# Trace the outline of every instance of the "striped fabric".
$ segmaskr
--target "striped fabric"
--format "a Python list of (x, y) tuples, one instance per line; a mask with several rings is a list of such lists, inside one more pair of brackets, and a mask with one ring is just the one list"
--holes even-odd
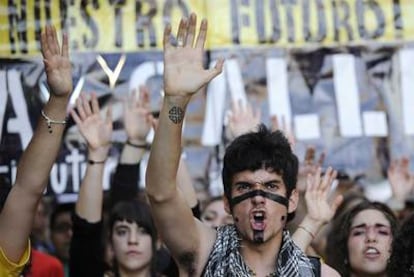
[[(240, 239), (234, 225), (226, 225), (224, 226), (220, 226), (217, 230), (217, 238), (205, 268), (203, 276), (210, 277), (217, 277), (224, 276), (229, 277), (254, 276), (252, 270), (247, 266), (238, 250), (240, 246)], [(286, 229), (283, 233), (282, 245), (277, 262), (277, 267), (274, 274), (272, 276), (288, 277), (299, 276), (314, 277), (314, 274), (312, 270), (312, 265), (306, 256), (293, 242), (290, 237), (289, 233)]]

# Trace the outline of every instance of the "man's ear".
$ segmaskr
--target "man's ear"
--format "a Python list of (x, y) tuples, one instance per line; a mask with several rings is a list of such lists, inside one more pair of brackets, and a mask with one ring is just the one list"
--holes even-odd
[(294, 191), (293, 189), (289, 198), (288, 211), (288, 213), (293, 213), (297, 208), (299, 200), (299, 195), (297, 190), (295, 188)]
[(229, 202), (226, 196), (224, 195), (222, 196), (223, 200), (224, 208), (226, 212), (227, 213), (231, 215), (232, 214), (231, 211)]

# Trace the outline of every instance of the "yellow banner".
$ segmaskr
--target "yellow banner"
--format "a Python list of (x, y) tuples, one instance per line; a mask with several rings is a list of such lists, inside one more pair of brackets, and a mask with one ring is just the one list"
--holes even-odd
[(414, 0), (303, 0), (299, 1), (283, 0), (261, 0), (253, 1), (231, 0), (227, 1), (219, 0), (208, 0), (206, 10), (210, 24), (209, 35), (210, 46), (214, 48), (220, 46), (230, 47), (235, 45), (248, 46), (264, 46), (287, 47), (362, 45), (372, 42), (389, 43), (396, 43), (414, 40)]
[(410, 0), (303, 0), (299, 1), (283, 0), (149, 0), (122, 1), (106, 0), (68, 0), (64, 1), (36, 0), (11, 0), (0, 2), (0, 56), (10, 58), (39, 54), (39, 45), (40, 33), (47, 23), (53, 24), (60, 31), (64, 29), (68, 32), (71, 52), (132, 52), (162, 49), (162, 37), (164, 26), (168, 23), (172, 24), (174, 34), (181, 17), (193, 12), (209, 20), (208, 46), (211, 50), (226, 47), (292, 47), (361, 45), (373, 42), (386, 43), (398, 43), (414, 40), (414, 1)]
[(38, 55), (40, 48), (40, 33), (46, 24), (53, 24), (60, 32), (65, 29), (68, 34), (71, 51), (88, 52), (126, 52), (148, 50), (162, 50), (162, 38), (165, 25), (170, 23), (175, 31), (181, 17), (187, 16), (192, 12), (198, 13), (201, 18), (204, 14), (204, 1), (195, 0), (179, 1), (168, 0), (164, 1), (139, 1), (83, 0), (63, 1), (29, 0), (25, 1), (11, 0), (7, 3), (0, 2), (0, 57), (16, 57), (24, 55)]

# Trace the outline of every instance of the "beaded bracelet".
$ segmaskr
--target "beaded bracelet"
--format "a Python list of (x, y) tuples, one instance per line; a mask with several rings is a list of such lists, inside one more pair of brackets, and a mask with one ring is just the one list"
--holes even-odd
[(315, 235), (309, 230), (303, 226), (301, 225), (300, 225), (296, 228), (301, 228), (302, 229), (312, 237), (312, 239), (315, 239)]
[(46, 120), (46, 125), (47, 123), (49, 133), (52, 133), (53, 131), (51, 125), (54, 124), (60, 124), (64, 125), (68, 122), (65, 120), (60, 121), (58, 120), (54, 120), (49, 117), (45, 114), (44, 110), (42, 108), (41, 113), (42, 117)]

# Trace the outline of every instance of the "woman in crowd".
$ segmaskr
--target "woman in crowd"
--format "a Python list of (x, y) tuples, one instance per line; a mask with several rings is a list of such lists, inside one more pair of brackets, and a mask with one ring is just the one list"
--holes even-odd
[(216, 228), (222, 225), (233, 223), (233, 219), (232, 216), (225, 211), (224, 206), (223, 197), (221, 196), (217, 196), (210, 199), (205, 207), (202, 212), (201, 217), (201, 221), (207, 225), (213, 228)]
[(157, 233), (148, 205), (144, 202), (136, 200), (130, 201), (122, 201), (116, 204), (111, 211), (108, 223), (109, 235), (108, 240), (113, 253), (113, 270), (114, 276), (159, 276), (158, 269), (159, 271), (156, 255), (157, 251), (160, 247), (160, 242), (158, 239)]
[(71, 246), (71, 259), (70, 264), (71, 276), (123, 276), (158, 276), (156, 269), (155, 255), (158, 244), (158, 238), (151, 215), (146, 204), (133, 199), (116, 203), (110, 212), (109, 227), (109, 244), (113, 253), (112, 269), (105, 271), (104, 260), (104, 246), (100, 235), (103, 231), (102, 208), (103, 196), (102, 185), (104, 165), (108, 155), (112, 133), (112, 122), (110, 109), (109, 108), (105, 118), (101, 117), (98, 102), (94, 93), (90, 102), (83, 95), (77, 100), (76, 111), (72, 110), (71, 114), (80, 130), (88, 145), (88, 166), (81, 187), (74, 217), (73, 228), (73, 236)]
[(393, 212), (387, 205), (377, 202), (372, 202), (365, 200), (355, 206), (343, 214), (340, 220), (336, 220), (328, 236), (327, 251), (327, 258), (326, 262), (338, 271), (344, 277), (351, 276), (355, 277), (362, 276), (387, 276), (386, 271), (388, 261), (390, 257), (392, 241), (396, 233), (397, 227), (397, 220)]
[[(367, 199), (362, 192), (355, 190), (350, 189), (350, 190), (343, 192), (342, 196), (343, 200), (337, 209), (333, 216), (320, 230), (315, 236), (315, 238), (312, 242), (311, 247), (314, 249), (318, 256), (322, 257), (322, 259), (326, 260), (327, 255), (331, 255), (326, 252), (328, 236), (333, 225), (339, 224), (338, 220), (340, 221), (342, 217), (341, 216), (353, 207), (363, 201), (367, 201)], [(335, 190), (335, 195), (340, 191)], [(339, 186), (341, 182), (340, 180), (338, 186)]]

